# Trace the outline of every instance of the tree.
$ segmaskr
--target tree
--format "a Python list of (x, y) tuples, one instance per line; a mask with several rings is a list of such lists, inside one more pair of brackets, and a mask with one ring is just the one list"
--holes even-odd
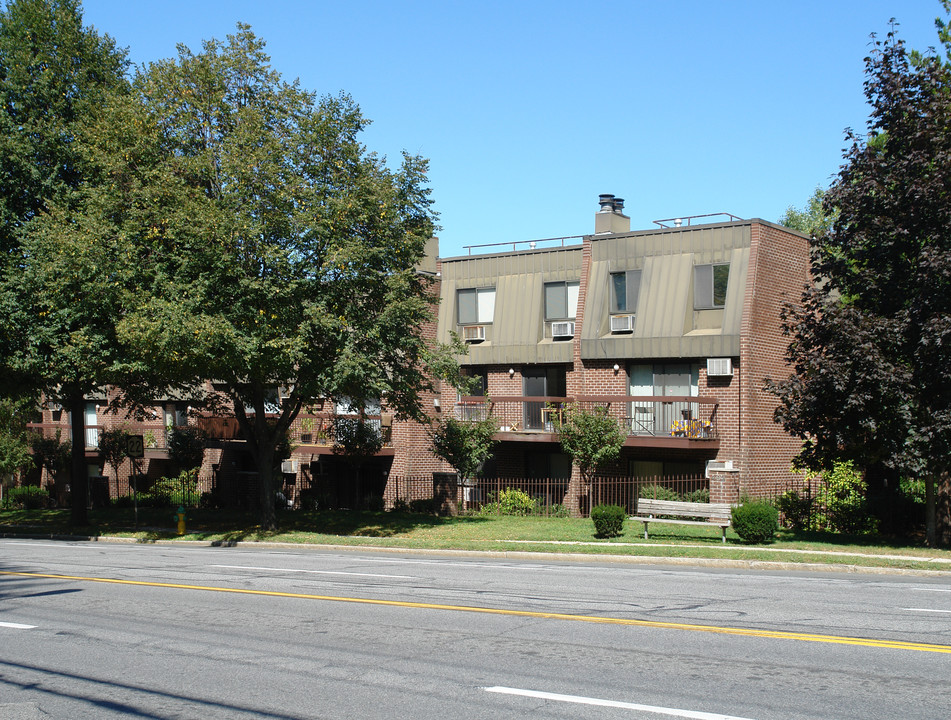
[(790, 205), (778, 222), (787, 227), (811, 236), (819, 236), (826, 235), (831, 228), (835, 215), (835, 208), (830, 210), (824, 207), (824, 200), (826, 192), (820, 187), (816, 187), (805, 208), (800, 210)]
[(128, 456), (128, 444), (130, 433), (122, 428), (105, 429), (99, 433), (98, 442), (99, 451), (105, 463), (112, 466), (115, 474), (117, 489), (119, 480), (119, 468)]
[(604, 465), (616, 461), (626, 439), (617, 420), (609, 415), (606, 407), (600, 405), (588, 410), (572, 402), (564, 408), (557, 426), (562, 450), (572, 458), (580, 473), (580, 485), (572, 478), (567, 496), (575, 501), (566, 501), (574, 506), (590, 487), (595, 472)]
[[(84, 397), (89, 391), (109, 381), (116, 356), (112, 324), (115, 292), (110, 270), (122, 254), (97, 242), (85, 243), (90, 236), (97, 240), (95, 228), (75, 228), (71, 223), (87, 197), (83, 186), (99, 177), (94, 155), (90, 154), (86, 136), (93, 118), (114, 94), (125, 90), (126, 56), (110, 38), (82, 25), (81, 9), (77, 0), (12, 0), (0, 13), (0, 306), (5, 318), (0, 335), (0, 376), (7, 385), (0, 392), (10, 392), (10, 386), (25, 385), (62, 400), (71, 411), (73, 438), (83, 437)], [(79, 526), (86, 523), (86, 468), (83, 442), (73, 442), (72, 475), (73, 522)]]
[(830, 469), (837, 460), (851, 460), (866, 471), (873, 491), (896, 487), (899, 475), (917, 475), (926, 479), (928, 511), (927, 542), (939, 543), (935, 490), (939, 480), (947, 487), (947, 460), (951, 451), (951, 200), (951, 70), (936, 57), (918, 55), (913, 62), (901, 41), (891, 31), (866, 61), (865, 93), (872, 109), (865, 137), (850, 132), (844, 167), (823, 201), (826, 213), (836, 213), (828, 233), (814, 238), (812, 272), (818, 282), (806, 291), (799, 306), (786, 309), (783, 329), (791, 339), (787, 356), (796, 374), (771, 386), (782, 401), (775, 416), (787, 430), (805, 440), (799, 462), (816, 470)]
[(72, 453), (73, 453), (71, 441), (62, 442), (60, 433), (58, 429), (54, 437), (47, 437), (37, 434), (31, 434), (30, 443), (34, 463), (41, 468), (46, 470), (49, 478), (53, 480), (54, 490), (53, 495), (58, 502), (62, 502), (65, 491), (63, 479), (63, 473), (70, 465)]
[(482, 419), (462, 420), (450, 417), (434, 421), (427, 431), (429, 436), (432, 451), (435, 456), (444, 460), (464, 479), (474, 478), (478, 475), (483, 464), (492, 454), (495, 443), (494, 436), (498, 431), (498, 426), (495, 420), (486, 414)]
[(0, 398), (0, 482), (10, 479), (18, 473), (32, 466), (32, 459), (27, 428), (30, 414), (33, 409), (33, 403), (30, 398), (14, 400)]
[[(195, 382), (212, 378), (240, 425), (260, 478), (262, 527), (275, 528), (274, 495), (275, 451), (302, 407), (321, 398), (348, 398), (355, 406), (380, 397), (397, 417), (424, 417), (418, 391), (428, 386), (425, 363), (430, 349), (419, 330), (434, 302), (427, 279), (415, 270), (435, 221), (425, 183), (426, 161), (406, 154), (397, 171), (363, 147), (357, 136), (367, 123), (349, 96), (317, 98), (272, 71), (263, 44), (245, 25), (224, 42), (208, 41), (197, 55), (181, 45), (177, 59), (148, 65), (134, 81), (140, 109), (132, 111), (134, 133), (106, 141), (104, 151), (116, 159), (114, 174), (138, 187), (109, 218), (122, 217), (115, 234), (132, 240), (137, 263), (151, 272), (139, 295), (127, 295), (118, 335), (156, 375)], [(122, 162), (131, 143), (134, 157), (147, 156), (146, 166)], [(269, 402), (280, 386), (287, 391), (281, 405)]]

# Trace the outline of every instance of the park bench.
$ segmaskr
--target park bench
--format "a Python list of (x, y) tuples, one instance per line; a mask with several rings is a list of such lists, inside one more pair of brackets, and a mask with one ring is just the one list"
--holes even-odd
[[(721, 527), (723, 543), (726, 543), (726, 531), (731, 523), (731, 514), (732, 506), (725, 503), (702, 503), (638, 498), (637, 505), (637, 514), (631, 518), (644, 523), (644, 538), (648, 539), (648, 526), (650, 522), (674, 524), (715, 525)], [(668, 516), (674, 516), (680, 518), (706, 518), (702, 520), (692, 519), (675, 519)]]

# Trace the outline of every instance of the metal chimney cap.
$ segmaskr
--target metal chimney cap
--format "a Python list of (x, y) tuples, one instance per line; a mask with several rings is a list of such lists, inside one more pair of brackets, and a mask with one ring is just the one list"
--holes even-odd
[(623, 211), (624, 206), (624, 202), (625, 202), (623, 198), (619, 198), (615, 197), (613, 205), (614, 211), (619, 213)]

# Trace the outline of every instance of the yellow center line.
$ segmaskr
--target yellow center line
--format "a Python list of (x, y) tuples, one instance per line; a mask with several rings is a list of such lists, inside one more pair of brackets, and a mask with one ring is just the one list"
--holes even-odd
[(0, 575), (164, 588), (215, 592), (272, 597), (291, 598), (407, 608), (464, 612), (508, 616), (642, 627), (811, 642), (951, 654), (951, 646), (880, 639), (752, 629), (744, 628), (593, 616), (484, 607), (427, 603), (261, 590), (143, 581), (11, 571), (0, 571)]

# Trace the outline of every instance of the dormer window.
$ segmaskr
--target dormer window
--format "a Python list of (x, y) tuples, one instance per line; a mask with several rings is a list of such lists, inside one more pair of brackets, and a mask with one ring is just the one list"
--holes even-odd
[(694, 309), (717, 309), (725, 306), (729, 276), (729, 264), (712, 264), (710, 265), (699, 265), (694, 267)]
[(631, 270), (627, 271), (611, 273), (610, 280), (611, 285), (610, 300), (610, 314), (633, 314), (636, 310), (638, 299), (641, 276), (641, 270)]
[(496, 290), (492, 288), (481, 288), (461, 289), (457, 291), (458, 324), (462, 325), (473, 324), (485, 324), (493, 322)]
[(544, 287), (545, 295), (545, 317), (546, 321), (559, 320), (572, 320), (576, 318), (579, 293), (579, 281), (563, 281), (546, 283)]

